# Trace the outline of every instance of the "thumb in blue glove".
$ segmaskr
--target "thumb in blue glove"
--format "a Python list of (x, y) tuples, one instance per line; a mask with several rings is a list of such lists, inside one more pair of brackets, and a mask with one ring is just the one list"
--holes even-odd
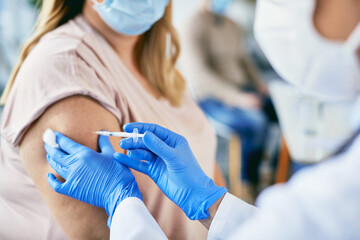
[(50, 186), (57, 192), (98, 207), (105, 208), (109, 216), (108, 225), (110, 227), (113, 215), (118, 204), (127, 197), (136, 197), (142, 200), (142, 196), (138, 188), (135, 178), (131, 172), (126, 166), (114, 161), (113, 155), (115, 152), (110, 142), (108, 137), (100, 136), (99, 141), (100, 153), (79, 144), (66, 137), (62, 134), (55, 132), (56, 138), (60, 149), (52, 147), (45, 143), (45, 147), (47, 154), (47, 159), (50, 165), (59, 175), (65, 179), (65, 183), (61, 183), (53, 174), (49, 173), (47, 177)]
[(138, 123), (131, 123), (124, 126), (124, 130), (131, 133), (134, 128), (138, 128), (140, 133), (145, 133), (144, 138), (135, 143), (132, 139), (125, 139), (120, 142), (120, 147), (129, 151), (128, 156), (121, 154), (115, 153), (114, 156), (116, 160), (129, 167), (148, 175), (154, 181), (167, 197), (180, 207), (191, 220), (199, 220), (209, 218), (208, 208), (211, 206), (227, 192), (226, 188), (219, 187), (205, 174), (199, 165), (188, 144), (187, 140), (183, 137), (166, 129), (154, 124)]

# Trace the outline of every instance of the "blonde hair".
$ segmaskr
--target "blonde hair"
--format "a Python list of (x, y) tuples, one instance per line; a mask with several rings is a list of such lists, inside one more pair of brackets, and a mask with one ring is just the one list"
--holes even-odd
[[(185, 80), (177, 70), (175, 66), (180, 53), (180, 46), (177, 34), (172, 24), (172, 1), (170, 1), (163, 17), (148, 31), (140, 37), (135, 49), (136, 53), (137, 64), (141, 72), (150, 82), (154, 88), (174, 106), (179, 106), (182, 102), (183, 97), (186, 86)], [(0, 104), (5, 104), (18, 73), (24, 61), (31, 51), (45, 34), (60, 26), (81, 13), (86, 0), (43, 0), (41, 10), (35, 26), (34, 33), (23, 46), (21, 52), (19, 60), (12, 72), (10, 78), (2, 95), (0, 100)], [(167, 57), (166, 50), (166, 44), (170, 44), (171, 55)], [(172, 40), (167, 43), (167, 38)], [(171, 38), (166, 36), (170, 34)]]

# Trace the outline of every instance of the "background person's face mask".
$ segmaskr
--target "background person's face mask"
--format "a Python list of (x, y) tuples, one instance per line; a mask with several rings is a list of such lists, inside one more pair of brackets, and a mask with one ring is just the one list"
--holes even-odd
[(214, 13), (221, 15), (225, 14), (227, 8), (232, 1), (233, 0), (211, 0), (211, 11)]
[(322, 100), (329, 101), (345, 100), (353, 97), (359, 94), (360, 84), (360, 64), (356, 53), (360, 45), (360, 23), (356, 28), (347, 41), (343, 42), (331, 41), (319, 35), (313, 24), (313, 15), (315, 8), (315, 0), (284, 0), (280, 1), (266, 0), (258, 0), (257, 7), (255, 25), (255, 34), (256, 38), (264, 52), (275, 69), (282, 78), (298, 87), (306, 94), (312, 95)]
[(106, 0), (102, 3), (99, 3), (95, 0), (93, 0), (94, 4), (94, 8), (105, 23), (114, 30), (119, 33), (127, 35), (138, 35), (143, 33), (147, 31), (159, 20), (163, 17), (166, 8), (170, 0)]

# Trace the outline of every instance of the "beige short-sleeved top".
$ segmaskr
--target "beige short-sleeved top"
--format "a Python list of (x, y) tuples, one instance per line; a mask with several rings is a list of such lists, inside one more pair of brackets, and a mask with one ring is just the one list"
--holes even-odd
[[(157, 99), (147, 92), (126, 68), (108, 43), (96, 30), (91, 27), (84, 17), (80, 16), (44, 36), (25, 61), (18, 75), (4, 110), (1, 123), (0, 195), (0, 239), (66, 239), (65, 235), (52, 216), (50, 211), (35, 185), (25, 170), (19, 154), (19, 144), (25, 132), (34, 121), (52, 104), (67, 97), (75, 95), (85, 95), (97, 100), (100, 104), (110, 112), (123, 124), (136, 121), (156, 123), (168, 128), (185, 136), (188, 140), (200, 164), (208, 175), (213, 176), (215, 160), (216, 142), (214, 133), (203, 114), (188, 93), (185, 97), (182, 106), (174, 107), (165, 99)], [(136, 178), (143, 195), (145, 204), (170, 239), (205, 239), (207, 235), (205, 228), (197, 222), (191, 222), (176, 205), (169, 201), (151, 180), (141, 174), (136, 174)]]

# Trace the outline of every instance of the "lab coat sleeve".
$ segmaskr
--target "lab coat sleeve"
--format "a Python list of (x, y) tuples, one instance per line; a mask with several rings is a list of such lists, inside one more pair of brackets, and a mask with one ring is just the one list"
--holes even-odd
[(251, 217), (254, 213), (258, 211), (257, 208), (243, 201), (227, 192), (219, 207), (210, 227), (208, 235), (208, 240), (228, 239), (229, 235), (239, 226), (240, 226)]
[(222, 202), (210, 228), (209, 239), (245, 239), (249, 240), (260, 239), (292, 240), (303, 239), (350, 239), (360, 239), (360, 180), (359, 176), (360, 168), (360, 137), (355, 145), (346, 153), (322, 163), (304, 170), (294, 176), (287, 184), (277, 185), (269, 188), (262, 193), (257, 202), (260, 210), (247, 214), (250, 208), (246, 206), (239, 200), (229, 198)]
[(140, 199), (132, 197), (133, 198), (127, 198), (120, 203), (117, 207), (113, 218), (110, 230), (110, 240), (144, 239), (151, 240), (158, 240), (167, 239), (166, 235), (163, 232), (155, 220), (149, 212), (144, 204)]

